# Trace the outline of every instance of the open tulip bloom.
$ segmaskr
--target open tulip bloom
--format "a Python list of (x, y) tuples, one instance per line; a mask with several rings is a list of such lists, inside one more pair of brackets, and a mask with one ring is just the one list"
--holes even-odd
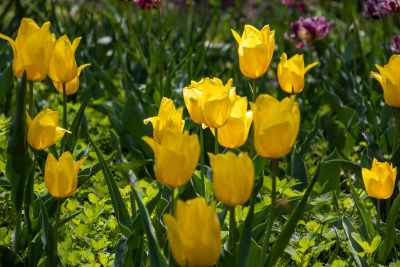
[[(79, 77), (81, 73), (82, 69), (83, 69), (91, 64), (86, 64), (79, 66), (77, 70), (77, 75), (70, 81), (65, 84), (66, 94), (67, 95), (71, 95), (76, 93), (79, 87), (79, 81), (80, 83)], [(53, 84), (56, 89), (59, 92), (57, 93), (63, 94), (63, 87), (62, 83), (54, 82), (53, 80)]]
[(365, 168), (362, 169), (362, 175), (365, 187), (367, 192), (369, 196), (378, 199), (386, 199), (390, 198), (393, 193), (394, 189), (397, 172), (397, 167), (393, 168), (393, 165), (386, 162), (379, 162), (375, 157), (373, 160), (372, 166), (370, 170)]

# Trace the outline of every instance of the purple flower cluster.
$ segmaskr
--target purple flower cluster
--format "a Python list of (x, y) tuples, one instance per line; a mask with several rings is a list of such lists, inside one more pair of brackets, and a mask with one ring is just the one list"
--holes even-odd
[(138, 5), (139, 8), (144, 9), (148, 9), (157, 8), (160, 3), (161, 5), (162, 0), (133, 0), (133, 3)]
[(393, 45), (390, 46), (390, 49), (393, 54), (400, 54), (400, 35), (398, 35), (393, 38)]
[(395, 13), (399, 13), (400, 11), (400, 4), (398, 0), (369, 0), (364, 4), (365, 10), (362, 14), (362, 17), (367, 18), (379, 19), (384, 18), (390, 16)]
[(317, 40), (323, 39), (328, 33), (331, 29), (332, 25), (332, 22), (327, 22), (325, 17), (317, 18), (319, 17), (305, 18), (301, 17), (296, 21), (291, 24), (291, 28), (294, 33), (290, 36), (297, 38), (301, 43), (298, 44), (297, 47), (302, 47), (302, 43), (304, 42), (312, 43)]

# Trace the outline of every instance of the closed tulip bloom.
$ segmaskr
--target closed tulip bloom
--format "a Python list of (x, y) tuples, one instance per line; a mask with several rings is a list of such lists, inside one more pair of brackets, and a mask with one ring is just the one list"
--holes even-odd
[(49, 65), (54, 45), (55, 35), (50, 33), (49, 26), (50, 28), (50, 22), (46, 22), (40, 28), (33, 19), (23, 18), (20, 25), (15, 41), (11, 39), (11, 38), (0, 33), (0, 38), (7, 40), (10, 44), (13, 50), (14, 57), (13, 66), (13, 73), (19, 78), (21, 78), (25, 68), (28, 81), (41, 81), (46, 78), (49, 69)]
[(172, 216), (168, 214), (163, 215), (163, 220), (167, 228), (167, 233), (170, 247), (175, 261), (181, 266), (212, 266), (219, 260), (221, 247), (220, 224), (216, 212), (216, 204), (215, 200), (210, 208), (203, 197), (199, 197), (185, 202), (178, 200), (177, 205), (177, 212), (176, 219)]
[(246, 141), (248, 137), (249, 130), (253, 119), (253, 115), (252, 111), (247, 111), (247, 104), (248, 106), (247, 98), (245, 97), (236, 96), (236, 100), (233, 106), (229, 119), (225, 125), (218, 129), (218, 140), (219, 144), (223, 146), (228, 148), (233, 149), (237, 148), (243, 145)]
[(45, 183), (49, 193), (53, 196), (57, 198), (64, 198), (69, 196), (75, 192), (77, 188), (78, 180), (78, 172), (86, 157), (81, 159), (75, 163), (71, 154), (68, 150), (60, 156), (58, 160), (49, 152), (45, 165), (45, 171), (44, 175)]
[(365, 187), (367, 192), (369, 196), (378, 199), (386, 199), (390, 198), (393, 193), (394, 189), (397, 172), (397, 167), (393, 168), (392, 164), (389, 165), (388, 162), (380, 162), (374, 157), (371, 169), (369, 170), (365, 168), (362, 169), (362, 175)]
[(275, 30), (271, 31), (269, 25), (265, 26), (260, 30), (250, 25), (245, 25), (244, 31), (241, 38), (237, 31), (231, 30), (234, 37), (239, 45), (238, 49), (240, 70), (246, 77), (250, 78), (255, 79), (263, 75), (268, 69), (271, 61), (275, 46)]
[[(81, 73), (82, 69), (90, 65), (91, 64), (85, 64), (80, 66), (79, 66), (77, 70), (77, 74), (74, 79), (73, 79), (65, 84), (66, 91), (66, 95), (71, 95), (76, 93), (79, 87), (79, 77)], [(63, 94), (63, 90), (62, 83), (59, 83), (53, 82), (53, 84), (57, 91), (61, 94)]]
[(235, 98), (235, 88), (231, 87), (233, 82), (232, 78), (224, 85), (220, 79), (216, 78), (211, 79), (207, 77), (198, 82), (192, 81), (190, 86), (184, 88), (183, 93), (185, 104), (193, 121), (198, 124), (202, 124), (205, 126), (213, 128), (220, 128), (228, 121)]
[(251, 108), (254, 117), (253, 121), (254, 125), (254, 146), (257, 153), (263, 157), (274, 158), (279, 158), (288, 154), (296, 139), (299, 131), (300, 121), (300, 113), (298, 105), (295, 101), (295, 96), (284, 98), (281, 102), (266, 93), (258, 96), (256, 103), (250, 103)]
[(40, 112), (33, 120), (27, 115), (28, 129), (28, 133), (27, 138), (29, 145), (33, 148), (37, 150), (43, 150), (51, 146), (60, 140), (61, 140), (65, 133), (65, 132), (72, 133), (67, 130), (57, 126), (58, 122), (59, 113), (50, 109), (45, 109)]
[(75, 52), (80, 42), (81, 37), (75, 39), (71, 45), (69, 38), (65, 35), (57, 40), (50, 62), (49, 72), (48, 74), (52, 81), (56, 83), (65, 83), (69, 82), (74, 79), (77, 75), (77, 66), (75, 58)]
[(152, 138), (146, 136), (142, 138), (152, 149), (155, 155), (156, 162), (155, 165), (155, 174), (156, 178), (159, 182), (172, 188), (181, 186), (187, 183), (190, 179), (197, 165), (200, 155), (200, 146), (197, 135), (189, 135), (188, 131), (182, 133), (176, 129), (172, 128), (165, 129), (161, 144)]
[(280, 86), (282, 90), (289, 94), (294, 93), (300, 93), (304, 88), (304, 77), (305, 73), (313, 67), (319, 63), (315, 62), (310, 64), (305, 68), (304, 63), (303, 55), (295, 55), (289, 59), (287, 59), (287, 54), (283, 53), (279, 64), (277, 73)]
[(163, 97), (159, 109), (158, 116), (152, 117), (144, 120), (144, 124), (148, 125), (148, 122), (151, 122), (153, 126), (153, 138), (160, 144), (164, 134), (164, 130), (169, 127), (175, 128), (182, 133), (184, 126), (185, 122), (182, 118), (183, 109), (181, 108), (176, 111), (175, 106), (172, 100), (165, 97)]
[(384, 99), (386, 103), (390, 106), (395, 107), (400, 107), (400, 71), (399, 73), (400, 65), (400, 55), (393, 55), (390, 59), (388, 64), (383, 67), (376, 64), (375, 66), (377, 67), (380, 73), (375, 72), (371, 72), (374, 78), (378, 80), (382, 87), (384, 94)]
[(249, 200), (253, 188), (254, 178), (254, 167), (251, 159), (247, 154), (242, 152), (238, 156), (231, 152), (215, 155), (208, 153), (213, 171), (213, 178), (214, 190), (216, 198), (224, 204), (232, 207), (243, 204)]

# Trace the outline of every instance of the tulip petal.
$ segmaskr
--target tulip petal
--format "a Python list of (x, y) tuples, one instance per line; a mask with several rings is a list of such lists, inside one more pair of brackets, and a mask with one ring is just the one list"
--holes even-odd
[(235, 39), (239, 45), (242, 43), (242, 39), (238, 33), (232, 29), (231, 30), (231, 31)]
[(168, 238), (172, 253), (176, 262), (181, 266), (185, 266), (187, 265), (186, 250), (185, 246), (183, 244), (182, 238), (180, 232), (180, 230), (177, 224), (175, 219), (171, 215), (167, 214), (164, 214), (163, 217), (164, 224), (167, 226), (167, 232)]

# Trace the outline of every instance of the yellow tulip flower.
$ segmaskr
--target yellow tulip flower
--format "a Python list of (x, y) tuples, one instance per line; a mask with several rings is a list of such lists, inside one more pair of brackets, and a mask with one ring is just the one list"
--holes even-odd
[[(246, 141), (248, 137), (249, 130), (253, 119), (253, 115), (252, 111), (247, 111), (247, 104), (248, 106), (247, 98), (245, 97), (236, 96), (236, 100), (233, 106), (229, 119), (225, 125), (218, 129), (218, 142), (223, 146), (228, 148), (233, 149), (237, 148), (243, 145)], [(214, 130), (212, 129), (212, 130), (214, 134)]]
[(44, 175), (45, 183), (49, 193), (53, 196), (57, 198), (64, 198), (69, 196), (75, 192), (77, 188), (78, 180), (78, 172), (86, 157), (81, 159), (75, 163), (71, 154), (68, 150), (60, 156), (58, 160), (49, 152), (45, 165), (45, 171)]
[(311, 64), (304, 68), (304, 62), (303, 55), (295, 55), (289, 59), (287, 59), (287, 54), (283, 53), (279, 64), (277, 74), (280, 86), (282, 90), (289, 94), (296, 93), (300, 93), (304, 88), (304, 77), (305, 73), (313, 67), (319, 63), (315, 62)]
[[(65, 84), (66, 91), (66, 95), (71, 95), (76, 93), (79, 87), (79, 77), (81, 73), (82, 69), (90, 65), (91, 64), (85, 64), (80, 66), (79, 66), (77, 70), (77, 74), (74, 79), (73, 79)], [(59, 83), (53, 82), (53, 84), (57, 91), (61, 94), (63, 94), (63, 90), (62, 83)]]
[(231, 30), (234, 37), (239, 45), (238, 51), (239, 57), (239, 63), (242, 74), (249, 78), (255, 79), (263, 75), (268, 70), (273, 54), (275, 46), (275, 30), (271, 31), (269, 25), (265, 26), (260, 30), (250, 25), (245, 25), (244, 30), (242, 37), (235, 31)]
[(56, 83), (65, 83), (69, 82), (74, 79), (77, 75), (77, 66), (75, 58), (75, 52), (80, 42), (81, 37), (75, 39), (71, 45), (69, 38), (65, 35), (57, 40), (50, 62), (49, 70), (48, 74), (52, 81)]
[(232, 207), (243, 204), (249, 200), (253, 188), (254, 178), (254, 168), (251, 158), (245, 153), (240, 153), (237, 157), (233, 152), (229, 151), (228, 153), (215, 155), (208, 153), (210, 159), (210, 163), (213, 170), (213, 178), (214, 190), (216, 198), (224, 204)]
[(152, 149), (155, 155), (156, 160), (155, 167), (155, 174), (156, 178), (159, 182), (172, 188), (181, 186), (187, 183), (190, 179), (197, 165), (200, 155), (200, 146), (197, 135), (189, 135), (188, 130), (183, 133), (174, 128), (166, 128), (160, 144), (152, 138), (146, 136), (142, 138)]
[(272, 96), (265, 94), (263, 94), (258, 96), (256, 103), (250, 103), (251, 108), (254, 117), (253, 121), (254, 125), (254, 146), (257, 153), (263, 157), (274, 158), (279, 158), (288, 154), (296, 139), (299, 131), (300, 121), (300, 111), (294, 95), (290, 98), (286, 97), (280, 102)]
[(192, 81), (190, 86), (184, 88), (183, 91), (184, 100), (187, 108), (192, 119), (195, 123), (214, 128), (220, 128), (228, 121), (235, 98), (235, 88), (231, 87), (233, 82), (232, 78), (224, 85), (220, 79), (216, 78), (211, 79), (207, 77), (198, 82)]
[(220, 224), (216, 212), (216, 204), (215, 200), (209, 209), (204, 198), (199, 197), (185, 202), (178, 200), (177, 205), (177, 212), (176, 219), (169, 214), (164, 214), (163, 220), (167, 228), (167, 234), (172, 254), (176, 262), (181, 266), (212, 266), (219, 260), (221, 247)]
[(49, 26), (50, 28), (50, 22), (46, 22), (40, 28), (36, 22), (28, 18), (23, 18), (20, 25), (15, 41), (5, 35), (0, 33), (0, 38), (8, 41), (12, 47), (14, 56), (13, 67), (13, 72), (18, 78), (22, 77), (24, 70), (26, 70), (27, 80), (32, 81), (41, 81), (47, 77), (54, 44), (55, 35), (50, 33)]
[(400, 55), (393, 55), (390, 59), (388, 64), (383, 67), (376, 64), (375, 66), (377, 67), (380, 73), (375, 72), (371, 72), (374, 78), (381, 84), (384, 94), (384, 99), (387, 105), (394, 107), (400, 107), (400, 71), (399, 73), (400, 65)]
[(365, 187), (367, 192), (369, 196), (378, 199), (386, 199), (390, 198), (393, 193), (394, 189), (397, 172), (397, 167), (393, 168), (392, 164), (389, 165), (388, 162), (380, 162), (374, 157), (372, 165), (371, 170), (364, 168), (362, 170), (362, 175)]
[(53, 111), (50, 109), (44, 109), (32, 120), (27, 113), (28, 133), (27, 138), (29, 145), (33, 148), (37, 150), (43, 150), (51, 146), (60, 140), (61, 140), (65, 133), (65, 132), (72, 133), (67, 130), (57, 126), (59, 114), (58, 111)]
[(160, 144), (164, 134), (164, 130), (169, 127), (173, 127), (182, 132), (184, 127), (185, 122), (182, 118), (183, 109), (181, 108), (176, 111), (175, 106), (172, 100), (165, 97), (163, 97), (159, 109), (158, 116), (152, 117), (144, 120), (144, 124), (148, 125), (148, 122), (151, 122), (153, 126), (153, 138)]

